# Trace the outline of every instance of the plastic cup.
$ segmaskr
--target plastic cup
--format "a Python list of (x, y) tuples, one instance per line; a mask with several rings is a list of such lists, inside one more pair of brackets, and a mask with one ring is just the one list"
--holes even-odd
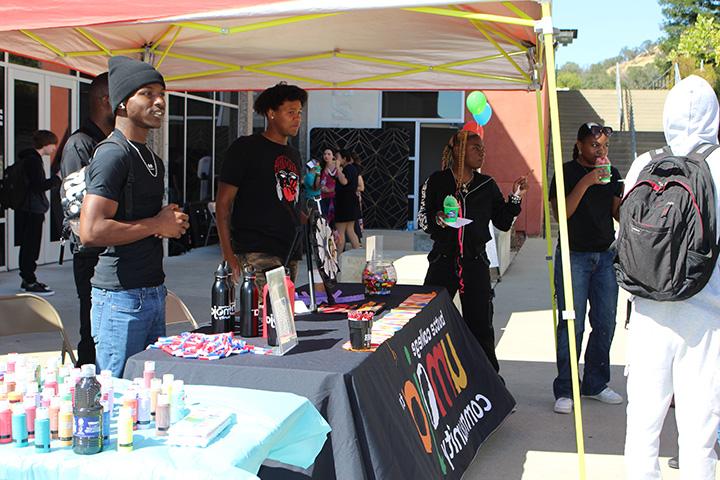
[(447, 223), (455, 223), (458, 217), (459, 209), (459, 207), (444, 207), (444, 211), (445, 217), (444, 221)]
[(349, 332), (351, 347), (356, 350), (369, 349), (371, 346), (371, 337), (372, 321), (364, 320), (356, 320), (348, 319), (349, 328)]
[(604, 165), (599, 165), (594, 168), (596, 168), (601, 169), (602, 175), (603, 176), (599, 179), (602, 183), (606, 184), (610, 182), (612, 178), (611, 169), (611, 165), (609, 164), (602, 164)]

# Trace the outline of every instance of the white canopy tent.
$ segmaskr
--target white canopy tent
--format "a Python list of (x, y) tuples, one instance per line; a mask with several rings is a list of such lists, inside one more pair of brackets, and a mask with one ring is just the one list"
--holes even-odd
[[(107, 69), (107, 57), (111, 54), (138, 55), (158, 67), (173, 90), (237, 90), (262, 89), (281, 79), (291, 81), (306, 89), (504, 89), (533, 88), (536, 35), (533, 28), (541, 6), (535, 2), (477, 2), (456, 7), (428, 6), (440, 2), (409, 0), (348, 2), (344, 7), (324, 0), (301, 0), (286, 2), (255, 1), (253, 6), (188, 14), (174, 17), (85, 25), (82, 18), (68, 17), (66, 24), (42, 29), (5, 29), (0, 19), (0, 48), (41, 60), (58, 62), (89, 74), (97, 74)], [(495, 23), (492, 19), (509, 14), (515, 18), (515, 24)], [(105, 8), (90, 1), (86, 7), (88, 11)], [(164, 10), (166, 2), (161, 0), (158, 10)]]
[[(562, 157), (555, 80), (554, 48), (543, 48), (554, 43), (550, 0), (526, 1), (481, 1), (452, 5), (433, 0), (368, 0), (345, 2), (326, 0), (155, 0), (151, 5), (141, 0), (114, 2), (95, 0), (5, 0), (0, 7), (0, 49), (40, 60), (54, 62), (93, 75), (106, 71), (110, 55), (130, 55), (153, 64), (165, 77), (169, 90), (260, 90), (283, 79), (308, 89), (447, 90), (536, 90), (546, 224), (548, 270), (552, 279), (552, 256), (545, 162), (546, 129), (540, 88), (546, 80), (557, 183), (563, 183)], [(569, 339), (575, 337), (567, 223), (560, 222), (565, 299)], [(576, 431), (580, 478), (585, 479), (585, 469), (581, 409), (574, 342), (570, 340)], [(559, 217), (566, 218), (565, 198), (558, 198)]]

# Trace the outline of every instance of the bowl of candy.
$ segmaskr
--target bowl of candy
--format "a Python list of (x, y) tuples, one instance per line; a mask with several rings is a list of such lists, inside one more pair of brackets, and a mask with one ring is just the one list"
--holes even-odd
[(390, 294), (392, 288), (397, 282), (397, 274), (392, 261), (376, 260), (372, 260), (367, 262), (362, 274), (362, 282), (364, 286), (366, 295), (386, 295)]

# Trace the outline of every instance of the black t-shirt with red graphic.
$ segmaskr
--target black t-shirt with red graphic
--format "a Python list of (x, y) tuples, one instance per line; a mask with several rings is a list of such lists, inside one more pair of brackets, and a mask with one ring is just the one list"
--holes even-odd
[[(278, 144), (266, 138), (261, 134), (255, 134), (250, 136), (240, 137), (226, 151), (219, 181), (239, 187), (234, 202), (231, 223), (231, 236), (233, 250), (237, 253), (261, 252), (277, 256), (284, 260), (288, 255), (299, 224), (299, 198), (301, 178), (301, 161), (299, 152), (291, 146)], [(292, 259), (300, 259), (302, 241), (298, 239)]]

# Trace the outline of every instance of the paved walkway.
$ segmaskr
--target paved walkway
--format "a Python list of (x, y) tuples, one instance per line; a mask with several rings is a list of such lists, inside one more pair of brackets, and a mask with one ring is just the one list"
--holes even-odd
[[(570, 479), (578, 477), (573, 415), (559, 415), (552, 412), (553, 400), (551, 384), (555, 374), (553, 329), (544, 243), (543, 239), (528, 239), (496, 288), (495, 321), (501, 372), (518, 403), (518, 409), (479, 451), (465, 478), (491, 480)], [(583, 401), (584, 433), (588, 479), (623, 479), (622, 458), (625, 430), (625, 405), (605, 405), (593, 400)], [(166, 259), (167, 286), (182, 298), (200, 323), (208, 321), (210, 286), (220, 257), (217, 245), (194, 250), (182, 256)], [(73, 281), (71, 263), (62, 266), (48, 265), (38, 268), (39, 279), (57, 291), (49, 300), (59, 312), (72, 342), (76, 344), (79, 339), (78, 304)], [(34, 336), (0, 338), (0, 354), (11, 352), (50, 352), (59, 350), (57, 336), (49, 334), (39, 334)], [(623, 324), (625, 300), (621, 297), (617, 328), (611, 354), (612, 372), (611, 386), (625, 397), (625, 379), (623, 375), (625, 340)], [(665, 479), (678, 479), (677, 471), (666, 468), (667, 459), (676, 453), (676, 430), (671, 409), (661, 439), (661, 463)], [(0, 276), (0, 295), (18, 293), (20, 281), (17, 272), (2, 272)], [(303, 264), (297, 284), (306, 284), (306, 271)], [(180, 324), (168, 333), (177, 333), (185, 329)]]

